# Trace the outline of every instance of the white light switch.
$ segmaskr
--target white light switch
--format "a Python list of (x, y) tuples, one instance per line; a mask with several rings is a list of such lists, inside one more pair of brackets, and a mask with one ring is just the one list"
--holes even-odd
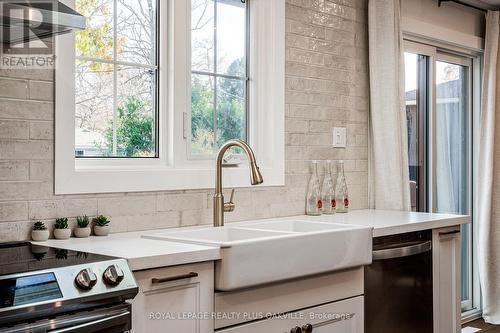
[(347, 129), (344, 127), (335, 127), (333, 130), (333, 147), (336, 148), (346, 148), (347, 142), (346, 144)]

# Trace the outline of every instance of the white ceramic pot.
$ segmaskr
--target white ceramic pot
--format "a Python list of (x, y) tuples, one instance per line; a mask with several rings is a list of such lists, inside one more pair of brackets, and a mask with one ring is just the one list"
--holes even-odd
[(71, 229), (54, 229), (54, 237), (57, 239), (63, 240), (65, 239), (69, 239), (71, 235)]
[(84, 238), (89, 237), (91, 232), (91, 228), (90, 227), (86, 227), (82, 228), (78, 227), (74, 229), (74, 233), (75, 237), (80, 238)]
[(48, 240), (49, 236), (49, 231), (47, 230), (32, 230), (31, 235), (33, 241), (44, 241)]
[(95, 225), (94, 228), (94, 234), (97, 236), (106, 236), (109, 234), (110, 230), (110, 229), (109, 225), (105, 226), (99, 226)]

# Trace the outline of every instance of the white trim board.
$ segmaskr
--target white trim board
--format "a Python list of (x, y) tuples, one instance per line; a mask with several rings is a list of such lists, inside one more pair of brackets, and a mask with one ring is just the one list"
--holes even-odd
[(442, 42), (446, 44), (463, 48), (476, 52), (482, 52), (484, 48), (484, 38), (478, 37), (453, 30), (440, 26), (421, 21), (411, 18), (403, 16), (402, 19), (402, 28), (405, 34), (426, 39), (430, 39)]

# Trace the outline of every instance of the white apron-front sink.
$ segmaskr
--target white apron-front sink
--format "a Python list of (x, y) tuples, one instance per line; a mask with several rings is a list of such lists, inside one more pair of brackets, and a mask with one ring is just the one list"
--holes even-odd
[(337, 224), (317, 223), (306, 221), (279, 221), (240, 223), (235, 227), (229, 226), (214, 228), (203, 228), (166, 232), (155, 235), (150, 234), (142, 236), (147, 238), (216, 246), (220, 246), (222, 259), (215, 263), (215, 289), (222, 291), (227, 291), (306, 276), (370, 264), (372, 259), (372, 228)]

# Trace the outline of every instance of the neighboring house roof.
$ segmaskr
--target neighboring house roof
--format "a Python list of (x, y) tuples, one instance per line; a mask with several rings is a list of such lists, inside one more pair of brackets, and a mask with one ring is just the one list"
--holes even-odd
[(103, 143), (104, 141), (104, 136), (99, 132), (87, 130), (79, 128), (75, 128), (75, 137), (76, 147), (79, 148), (95, 148), (97, 142), (98, 143)]

